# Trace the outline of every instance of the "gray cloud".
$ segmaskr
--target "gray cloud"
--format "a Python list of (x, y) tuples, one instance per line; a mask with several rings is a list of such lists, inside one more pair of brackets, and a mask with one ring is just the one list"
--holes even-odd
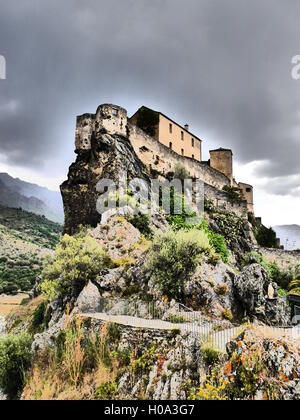
[[(286, 177), (300, 172), (299, 153), (300, 82), (291, 79), (291, 57), (299, 52), (300, 27), (298, 22), (300, 15), (299, 0), (225, 0), (85, 0), (45, 0), (41, 2), (34, 0), (0, 0), (0, 52), (7, 60), (7, 81), (0, 81), (0, 153), (5, 155), (10, 164), (29, 167), (54, 175), (66, 172), (72, 157), (76, 114), (95, 110), (98, 104), (106, 101), (119, 103), (133, 113), (137, 107), (143, 104), (160, 109), (183, 123), (189, 122), (197, 133), (204, 138), (205, 150), (217, 146), (231, 147), (240, 163), (246, 163), (255, 160), (268, 160), (269, 164), (262, 166), (258, 175), (270, 178), (274, 185), (273, 192), (281, 194)], [(294, 187), (287, 183), (286, 187), (291, 192)]]

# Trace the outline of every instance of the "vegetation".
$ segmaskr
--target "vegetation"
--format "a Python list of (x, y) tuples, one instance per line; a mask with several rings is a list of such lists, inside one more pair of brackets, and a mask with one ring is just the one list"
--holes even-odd
[(175, 232), (170, 230), (164, 233), (155, 236), (147, 257), (146, 266), (152, 273), (153, 279), (159, 286), (162, 292), (172, 298), (180, 298), (183, 291), (185, 281), (193, 274), (197, 266), (202, 260), (203, 255), (211, 256), (214, 252), (209, 242), (207, 235), (201, 230), (195, 229), (188, 231), (181, 231)]
[(242, 191), (238, 188), (225, 185), (223, 188), (223, 191), (226, 192), (229, 199), (234, 200), (240, 201), (244, 200), (244, 197)]
[(95, 240), (83, 234), (82, 232), (72, 237), (65, 234), (57, 248), (54, 257), (48, 259), (48, 262), (43, 272), (43, 280), (40, 286), (40, 289), (44, 297), (48, 300), (71, 294), (77, 297), (87, 283), (95, 278), (102, 268), (108, 266), (112, 263), (105, 251), (101, 250)]
[(253, 215), (249, 215), (249, 220), (253, 227), (253, 229), (254, 235), (258, 243), (261, 247), (272, 248), (278, 248), (276, 233), (272, 228), (268, 228), (261, 224), (262, 223), (257, 222)]
[(135, 215), (129, 218), (128, 220), (135, 228), (139, 230), (142, 235), (144, 235), (145, 238), (150, 239), (153, 237), (153, 232), (150, 226), (150, 219), (148, 215), (144, 215), (140, 214), (139, 215)]
[(0, 206), (0, 240), (1, 244), (0, 255), (0, 293), (15, 294), (20, 290), (25, 291), (31, 290), (37, 278), (41, 273), (43, 267), (45, 254), (49, 253), (50, 249), (54, 248), (59, 241), (61, 226), (55, 223), (49, 221), (43, 217), (15, 209), (11, 209)]
[(178, 164), (175, 165), (174, 170), (174, 179), (178, 179), (183, 181), (186, 179), (190, 178), (190, 175), (186, 168), (182, 165), (178, 163)]
[(0, 387), (7, 396), (12, 399), (18, 397), (23, 388), (26, 370), (30, 367), (32, 357), (31, 350), (31, 336), (25, 333), (21, 333), (17, 335), (9, 335), (4, 338), (0, 339)]
[(11, 235), (15, 240), (19, 239), (25, 242), (37, 245), (44, 248), (54, 249), (59, 241), (62, 229), (62, 226), (47, 219), (45, 217), (26, 212), (20, 209), (13, 209), (0, 206), (0, 224), (9, 230)]
[(211, 343), (207, 342), (208, 343), (203, 343), (201, 350), (202, 350), (203, 358), (206, 364), (210, 366), (211, 366), (218, 362), (220, 357), (220, 353)]

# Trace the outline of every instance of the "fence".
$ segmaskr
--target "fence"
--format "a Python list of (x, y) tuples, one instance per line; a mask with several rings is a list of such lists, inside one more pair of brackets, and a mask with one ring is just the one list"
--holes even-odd
[[(99, 302), (98, 310), (95, 311), (94, 316), (101, 319), (106, 320), (124, 325), (128, 325), (139, 328), (145, 328), (161, 330), (168, 330), (177, 329), (183, 332), (191, 333), (196, 336), (202, 341), (209, 342), (217, 348), (222, 351), (226, 350), (226, 344), (243, 332), (248, 325), (233, 325), (227, 321), (214, 321), (207, 319), (199, 312), (193, 311), (183, 305), (179, 304), (170, 305), (166, 303), (146, 302), (136, 302), (123, 299), (101, 298)], [(273, 338), (284, 337), (296, 339), (300, 339), (300, 325), (296, 327), (289, 326), (281, 327), (258, 326), (262, 334), (268, 337)]]

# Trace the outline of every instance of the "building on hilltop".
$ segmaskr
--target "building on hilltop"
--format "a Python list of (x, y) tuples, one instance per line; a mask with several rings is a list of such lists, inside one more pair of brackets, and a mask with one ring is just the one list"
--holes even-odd
[[(184, 166), (192, 178), (202, 180), (205, 185), (205, 195), (212, 200), (216, 206), (235, 213), (246, 219), (249, 213), (254, 213), (253, 192), (253, 186), (243, 183), (237, 183), (233, 177), (233, 154), (231, 150), (222, 148), (210, 151), (210, 158), (208, 162), (202, 161), (202, 140), (190, 132), (188, 126), (183, 127), (163, 114), (143, 106), (128, 120), (126, 109), (112, 104), (104, 104), (99, 106), (95, 114), (86, 114), (77, 117), (75, 146), (77, 154), (81, 151), (88, 151), (92, 149), (92, 141), (103, 134), (118, 135), (125, 137), (129, 140), (137, 156), (150, 172), (167, 177), (172, 173), (177, 164)], [(230, 188), (240, 190), (244, 199), (233, 199), (227, 195)]]
[(159, 142), (172, 150), (179, 155), (193, 159), (197, 161), (202, 161), (202, 140), (189, 131), (189, 126), (187, 123), (184, 127), (162, 113), (143, 106), (129, 119), (130, 123), (137, 126)]

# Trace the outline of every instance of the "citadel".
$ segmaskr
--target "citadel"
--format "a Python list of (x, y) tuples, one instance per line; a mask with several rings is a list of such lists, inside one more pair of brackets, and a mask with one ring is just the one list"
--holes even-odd
[[(94, 141), (103, 134), (116, 135), (126, 138), (131, 144), (136, 155), (152, 175), (168, 178), (178, 163), (186, 169), (192, 179), (198, 179), (204, 182), (205, 196), (211, 200), (215, 206), (224, 210), (234, 212), (243, 218), (248, 219), (249, 215), (254, 216), (253, 187), (248, 184), (236, 181), (233, 176), (233, 150), (221, 148), (210, 151), (210, 161), (202, 161), (202, 153), (203, 141), (191, 132), (188, 125), (182, 126), (162, 113), (152, 110), (143, 106), (130, 118), (128, 118), (126, 109), (116, 105), (104, 104), (99, 106), (95, 114), (86, 114), (77, 117), (75, 146), (77, 154), (87, 153), (92, 150)], [(228, 189), (239, 192), (241, 198), (237, 199), (228, 196)]]

